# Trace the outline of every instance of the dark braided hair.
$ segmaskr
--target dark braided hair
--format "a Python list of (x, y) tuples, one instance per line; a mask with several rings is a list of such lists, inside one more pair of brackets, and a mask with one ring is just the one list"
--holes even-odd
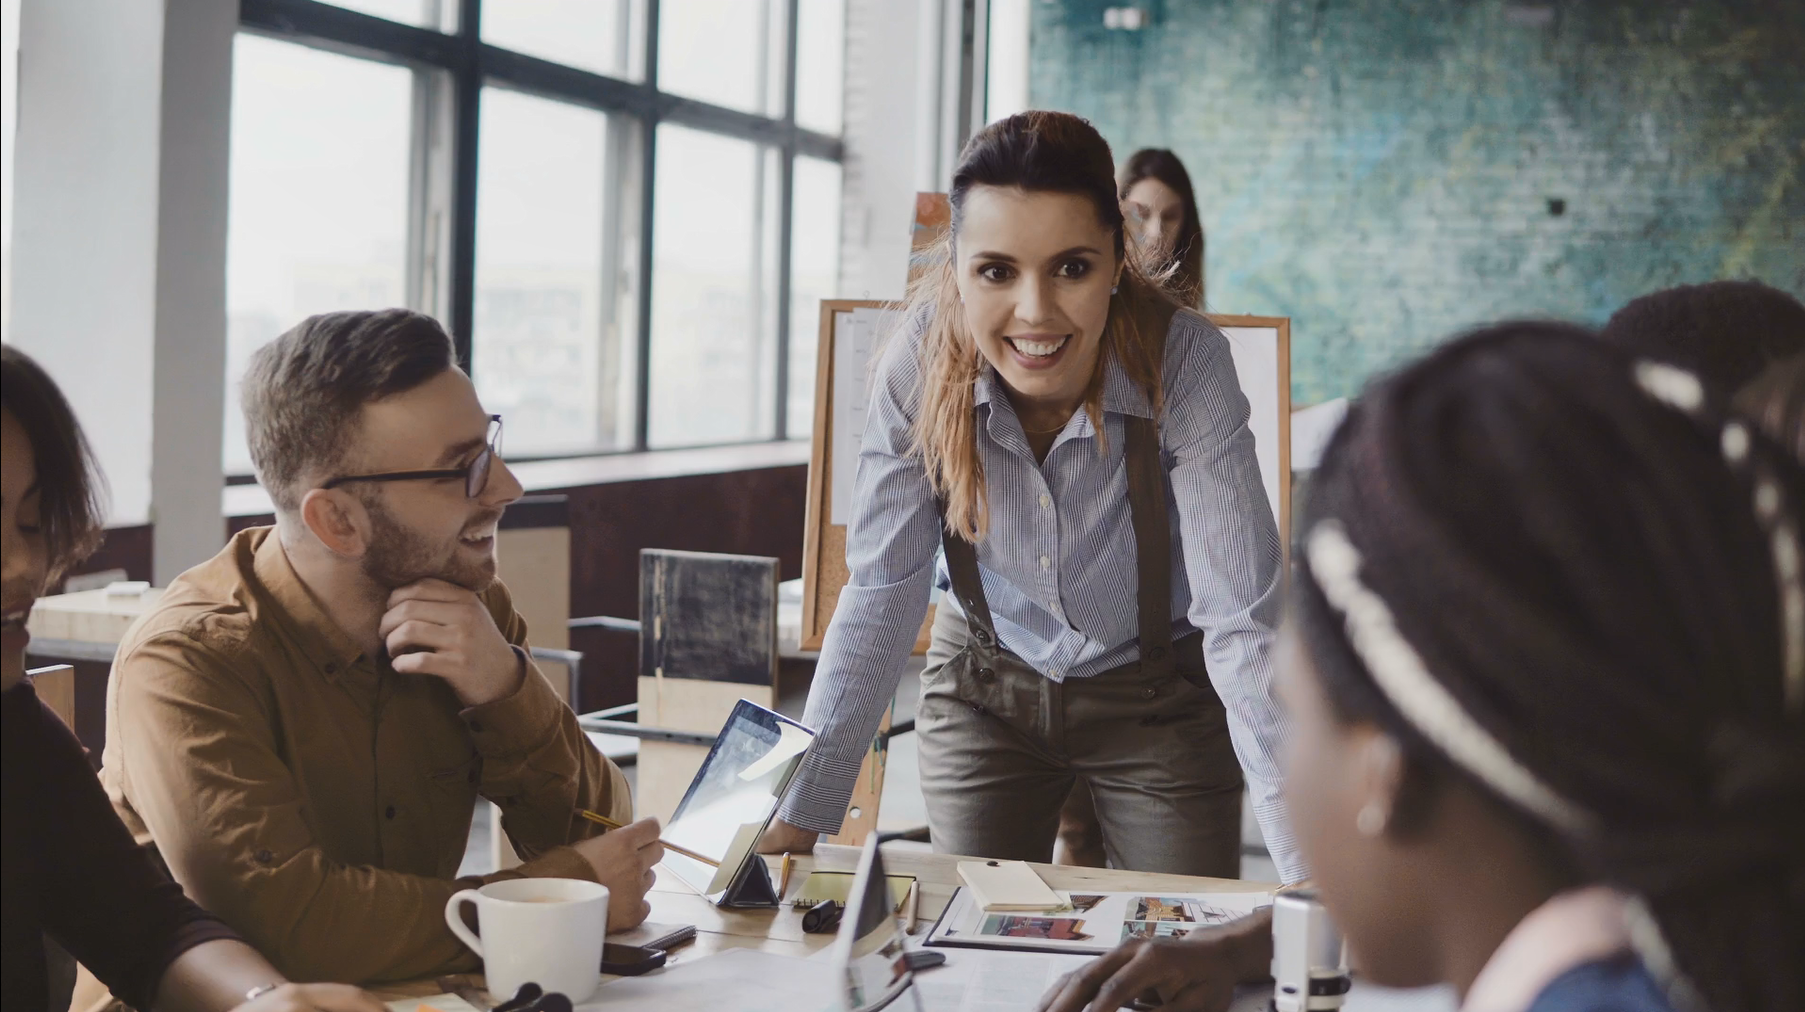
[[(1704, 388), (1689, 373), (1637, 361), (1575, 326), (1512, 322), (1466, 335), (1373, 387), (1349, 413), (1314, 480), (1293, 611), (1331, 702), (1343, 716), (1375, 720), (1402, 743), (1417, 793), (1442, 775), (1474, 781), (1547, 846), (1549, 859), (1576, 882), (1603, 882), (1639, 898), (1639, 950), (1677, 1001), (1724, 1012), (1805, 1008), (1805, 727), (1796, 675), (1800, 647), (1799, 464), (1741, 424), (1718, 423)], [(1399, 674), (1399, 653), (1413, 652), (1421, 666)]]

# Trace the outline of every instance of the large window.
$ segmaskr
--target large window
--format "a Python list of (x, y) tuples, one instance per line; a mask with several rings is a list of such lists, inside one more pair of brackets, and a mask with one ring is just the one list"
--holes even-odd
[(227, 405), (224, 462), (229, 474), (250, 471), (238, 386), (252, 353), (308, 314), (404, 305), (407, 247), (412, 73), (403, 68), (241, 34), (235, 44), (230, 160), (227, 259)]
[(242, 0), (234, 80), (228, 270), (229, 343), (226, 466), (231, 474), (249, 471), (236, 387), (251, 352), (310, 313), (405, 304), (444, 320), (488, 407), (507, 416), (509, 452), (522, 458), (800, 437), (808, 432), (814, 379), (815, 300), (837, 294), (843, 0)]

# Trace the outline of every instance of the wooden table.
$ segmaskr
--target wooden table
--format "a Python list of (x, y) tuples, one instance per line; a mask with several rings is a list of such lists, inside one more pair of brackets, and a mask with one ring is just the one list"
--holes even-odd
[[(721, 909), (689, 889), (670, 872), (660, 869), (658, 883), (649, 895), (652, 922), (671, 925), (694, 924), (698, 929), (696, 940), (671, 952), (667, 966), (675, 966), (732, 948), (751, 948), (792, 957), (805, 957), (832, 944), (833, 934), (807, 935), (802, 929), (802, 912), (786, 906), (776, 910)], [(1273, 884), (1188, 876), (1036, 864), (1035, 869), (1052, 889), (1073, 891), (1220, 892), (1266, 892), (1277, 887)], [(922, 884), (919, 927), (914, 937), (922, 939), (950, 900), (958, 884), (956, 862), (970, 858), (885, 847), (884, 856), (887, 873), (915, 875)], [(787, 895), (796, 895), (811, 870), (853, 871), (860, 848), (822, 844), (812, 856), (799, 856), (794, 863)], [(443, 989), (430, 979), (372, 990), (385, 1000), (441, 993)], [(778, 879), (778, 858), (767, 858), (774, 884)], [(606, 999), (605, 987), (597, 996)]]

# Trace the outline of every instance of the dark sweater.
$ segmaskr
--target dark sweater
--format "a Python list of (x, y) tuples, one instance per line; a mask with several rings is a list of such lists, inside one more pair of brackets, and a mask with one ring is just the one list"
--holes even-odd
[(7, 1010), (44, 1010), (49, 1002), (44, 937), (48, 935), (82, 963), (122, 1001), (135, 1008), (149, 1008), (165, 970), (183, 953), (202, 942), (238, 936), (192, 902), (136, 843), (116, 815), (72, 731), (40, 701), (28, 682), (0, 695), (0, 780), (3, 784), (3, 806), (0, 810), (0, 923), (0, 1005)]

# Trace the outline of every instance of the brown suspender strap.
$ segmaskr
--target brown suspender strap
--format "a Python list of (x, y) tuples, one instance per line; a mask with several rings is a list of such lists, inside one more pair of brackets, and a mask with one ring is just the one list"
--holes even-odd
[[(1139, 649), (1143, 666), (1165, 667), (1171, 664), (1171, 567), (1169, 515), (1157, 420), (1129, 415), (1125, 420), (1125, 458), (1128, 496), (1136, 545)], [(983, 589), (974, 545), (946, 529), (944, 502), (939, 502), (942, 541), (953, 591), (967, 616), (970, 635), (983, 651), (998, 646), (992, 617)], [(1154, 329), (1153, 349), (1155, 362), (1163, 366), (1165, 339), (1175, 307), (1161, 307), (1148, 322)]]
[(1161, 462), (1157, 424), (1150, 418), (1134, 416), (1126, 418), (1125, 461), (1132, 524), (1135, 535), (1138, 584), (1139, 644), (1143, 670), (1150, 664), (1157, 666), (1170, 663), (1171, 629), (1170, 536), (1165, 479)]

